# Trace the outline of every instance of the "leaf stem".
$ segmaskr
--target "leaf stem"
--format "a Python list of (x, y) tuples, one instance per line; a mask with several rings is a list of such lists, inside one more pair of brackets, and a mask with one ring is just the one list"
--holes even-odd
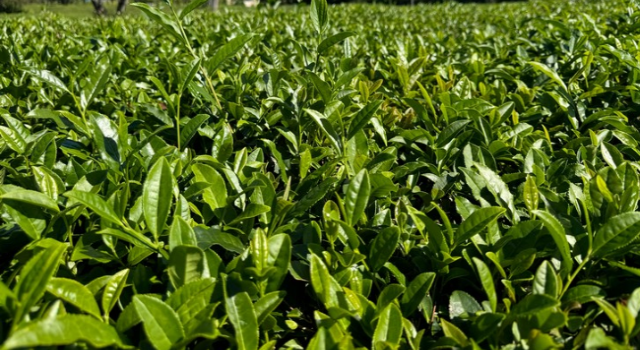
[(181, 143), (180, 116), (181, 94), (182, 96), (181, 92), (177, 97), (176, 115), (175, 115), (177, 139), (177, 146), (178, 150), (181, 150)]
[[(187, 36), (182, 24), (182, 20), (178, 16), (175, 11), (172, 4), (170, 7), (178, 25), (186, 47), (191, 55), (195, 58), (199, 58), (203, 60), (202, 56), (197, 54), (190, 44)], [(204, 77), (208, 88), (212, 94), (216, 102), (218, 109), (222, 111), (222, 107), (207, 71), (205, 67), (201, 65), (200, 70)]]
[(70, 94), (72, 97), (76, 106), (76, 107), (80, 113), (85, 127), (89, 133), (90, 135), (89, 126), (86, 119), (86, 114), (82, 107), (81, 106), (75, 94), (71, 93)]
[(569, 277), (565, 284), (561, 293), (559, 299), (561, 299), (571, 285), (573, 281), (577, 276), (579, 273), (590, 260), (590, 251), (589, 253), (583, 260), (574, 272)]
[[(586, 222), (587, 229), (588, 235), (588, 255), (590, 255), (592, 251), (593, 243), (593, 231), (591, 222), (588, 209), (584, 200), (580, 200), (583, 209)], [(583, 180), (586, 185), (586, 179), (583, 178)]]

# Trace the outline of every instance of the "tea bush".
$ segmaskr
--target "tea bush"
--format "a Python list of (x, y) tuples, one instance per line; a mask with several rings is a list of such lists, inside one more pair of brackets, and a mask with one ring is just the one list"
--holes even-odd
[(4, 18), (0, 32), (0, 329), (1, 349), (49, 347), (172, 349), (416, 349), (455, 348), (476, 349), (631, 348), (638, 345), (640, 298), (640, 243), (638, 117), (640, 110), (639, 3), (619, 0), (482, 5), (448, 4), (410, 7), (370, 5), (327, 6), (325, 0), (316, 0), (308, 7), (191, 12), (205, 1), (197, 0), (181, 10), (134, 3), (147, 17), (68, 19), (54, 15)]

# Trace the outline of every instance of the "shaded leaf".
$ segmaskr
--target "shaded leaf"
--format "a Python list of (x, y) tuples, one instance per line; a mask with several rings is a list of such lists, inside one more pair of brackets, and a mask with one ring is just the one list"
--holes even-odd
[(12, 334), (4, 343), (2, 349), (8, 349), (29, 348), (39, 346), (58, 346), (71, 345), (79, 342), (86, 343), (96, 348), (100, 348), (114, 346), (121, 348), (132, 348), (124, 343), (115, 329), (111, 326), (101, 322), (89, 316), (68, 314), (57, 318), (48, 318), (37, 320), (21, 328)]
[(134, 306), (143, 324), (143, 328), (148, 339), (156, 350), (168, 350), (185, 336), (182, 325), (176, 313), (170, 307), (160, 300), (150, 296), (142, 295), (135, 295), (133, 299)]
[(230, 297), (226, 298), (225, 303), (228, 317), (235, 330), (235, 339), (239, 350), (252, 350), (258, 348), (258, 323), (255, 310), (250, 298), (246, 292), (242, 292)]

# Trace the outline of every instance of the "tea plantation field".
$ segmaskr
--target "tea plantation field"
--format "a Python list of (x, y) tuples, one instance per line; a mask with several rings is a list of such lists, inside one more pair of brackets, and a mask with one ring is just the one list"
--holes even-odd
[(640, 4), (636, 1), (540, 1), (486, 5), (439, 4), (414, 6), (352, 5), (327, 6), (324, 0), (292, 7), (224, 8), (216, 13), (195, 9), (205, 1), (198, 0), (185, 7), (134, 5), (140, 16), (73, 19), (54, 14), (0, 18), (0, 345), (1, 350), (29, 348), (97, 349), (447, 349), (629, 349), (640, 346), (640, 180), (640, 131)]

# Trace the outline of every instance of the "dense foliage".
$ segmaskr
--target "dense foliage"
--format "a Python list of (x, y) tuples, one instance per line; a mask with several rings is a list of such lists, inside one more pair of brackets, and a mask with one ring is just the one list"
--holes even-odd
[(0, 0), (0, 13), (18, 13), (22, 12), (23, 8), (22, 7), (22, 2), (19, 0)]
[[(481, 3), (511, 2), (518, 1), (523, 2), (528, 0), (413, 0), (413, 2), (410, 0), (328, 0), (328, 4), (349, 3), (371, 3), (386, 4), (437, 3), (441, 3), (449, 1), (454, 1), (464, 3), (468, 2)], [(0, 0), (0, 4), (11, 1), (16, 3), (29, 4), (45, 4), (49, 3), (70, 4), (81, 4), (87, 2), (84, 0)], [(285, 4), (310, 4), (311, 0), (262, 0), (261, 5), (278, 3)], [(241, 4), (246, 0), (225, 0), (221, 2), (229, 5), (236, 4)], [(181, 5), (189, 3), (189, 0), (174, 0), (173, 4)], [(139, 2), (152, 3), (161, 2), (158, 0), (142, 0)], [(1, 7), (0, 8), (0, 12), (2, 12)]]
[(5, 19), (0, 29), (0, 339), (3, 349), (64, 346), (159, 349), (353, 349), (503, 348), (514, 349), (637, 347), (640, 330), (640, 243), (638, 117), (640, 110), (640, 7), (623, 0), (490, 5), (442, 5), (399, 8), (361, 5), (329, 7), (321, 0), (309, 7), (189, 13), (201, 0), (179, 11), (135, 4), (150, 17), (73, 20), (53, 16)]

